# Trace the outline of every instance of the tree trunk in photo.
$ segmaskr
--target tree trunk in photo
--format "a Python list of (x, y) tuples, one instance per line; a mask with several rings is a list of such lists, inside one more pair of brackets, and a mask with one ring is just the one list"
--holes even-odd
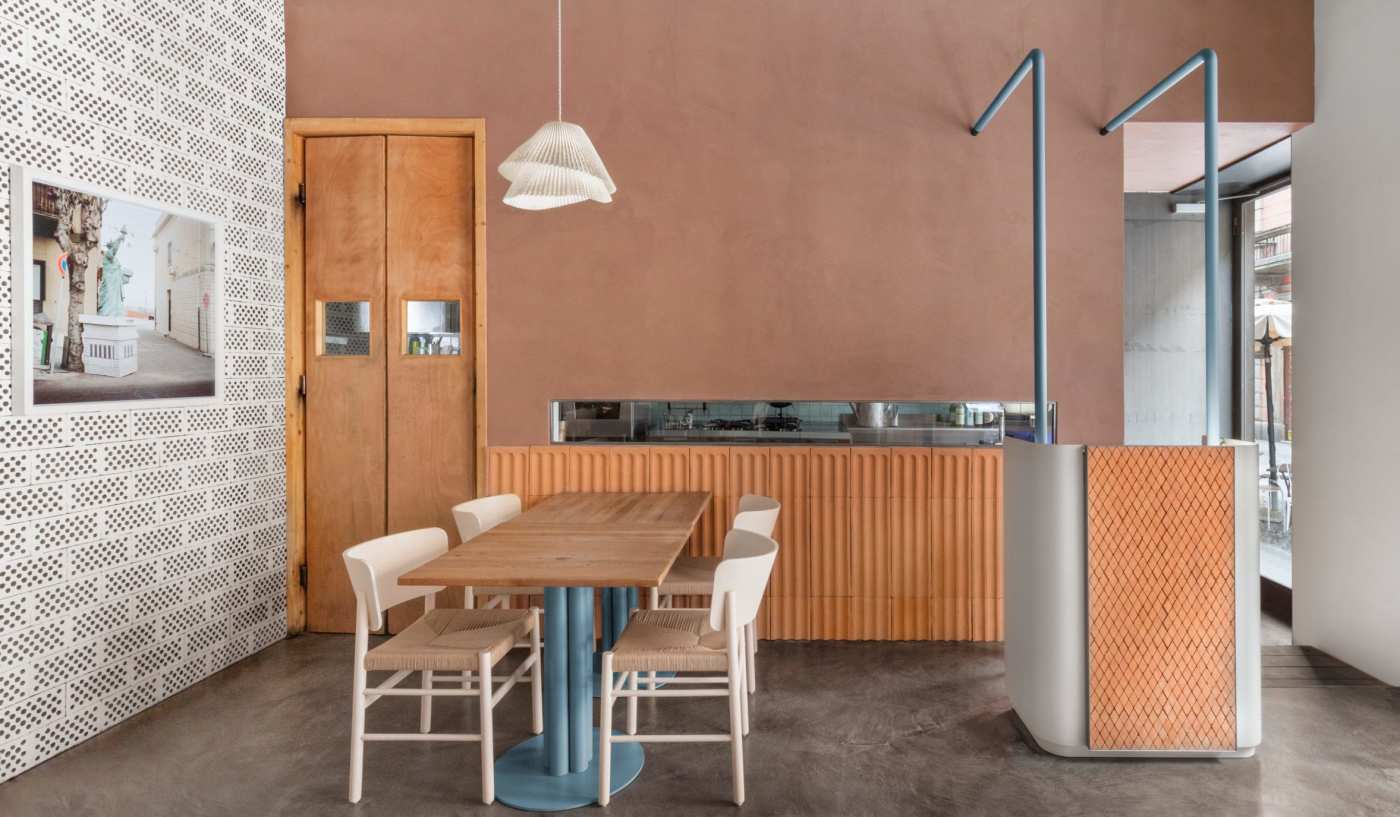
[(64, 361), (63, 367), (69, 371), (84, 372), (82, 325), (80, 318), (84, 305), (86, 286), (86, 276), (90, 261), (99, 244), (105, 201), (98, 197), (59, 188), (57, 200), (57, 224), (55, 238), (60, 247), (69, 257), (69, 299)]

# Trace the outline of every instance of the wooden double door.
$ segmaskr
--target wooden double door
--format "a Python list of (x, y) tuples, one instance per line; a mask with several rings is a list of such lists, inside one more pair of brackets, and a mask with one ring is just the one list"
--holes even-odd
[[(443, 527), (456, 541), (450, 506), (475, 496), (474, 381), (474, 165), (473, 136), (356, 135), (311, 137), (304, 140), (304, 361), (306, 627), (313, 632), (352, 632), (355, 603), (341, 555), (351, 545), (389, 533), (431, 526)], [(401, 610), (390, 616), (390, 628), (411, 619), (415, 611)]]

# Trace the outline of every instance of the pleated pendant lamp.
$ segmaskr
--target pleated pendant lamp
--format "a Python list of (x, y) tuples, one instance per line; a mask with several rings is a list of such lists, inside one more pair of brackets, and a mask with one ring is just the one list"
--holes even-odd
[(511, 184), (504, 198), (504, 204), (527, 210), (545, 210), (588, 200), (609, 203), (617, 189), (592, 143), (581, 126), (562, 120), (562, 0), (556, 0), (556, 120), (547, 122), (503, 161), (497, 169)]

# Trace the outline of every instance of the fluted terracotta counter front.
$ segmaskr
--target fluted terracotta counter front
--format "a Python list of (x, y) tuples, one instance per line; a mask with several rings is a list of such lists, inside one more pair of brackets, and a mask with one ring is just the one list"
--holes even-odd
[(750, 493), (769, 495), (784, 503), (775, 537), (782, 547), (758, 621), (762, 637), (771, 639), (866, 640), (1001, 640), (1003, 623), (1002, 451), (997, 448), (679, 446), (675, 445), (491, 447), (488, 452), (488, 492), (518, 494), (529, 504), (561, 492), (707, 490), (714, 496), (688, 549), (694, 555), (719, 555), (727, 526), (740, 496)]

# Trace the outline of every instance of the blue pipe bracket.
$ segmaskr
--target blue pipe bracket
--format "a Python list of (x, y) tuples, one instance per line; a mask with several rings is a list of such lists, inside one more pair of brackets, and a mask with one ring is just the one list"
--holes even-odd
[(1205, 281), (1206, 427), (1205, 436), (1207, 445), (1218, 443), (1221, 438), (1221, 417), (1220, 396), (1226, 392), (1222, 383), (1223, 369), (1217, 364), (1220, 345), (1221, 306), (1218, 295), (1219, 212), (1218, 151), (1219, 128), (1218, 77), (1218, 58), (1214, 50), (1206, 48), (1193, 55), (1100, 129), (1102, 135), (1110, 134), (1199, 67), (1204, 67), (1203, 119), (1204, 131), (1204, 192), (1205, 204), (1204, 245)]
[(1045, 88), (1045, 59), (1041, 49), (1033, 48), (1006, 82), (984, 112), (969, 129), (975, 137), (983, 131), (1028, 73), (1032, 73), (1033, 103), (1032, 150), (1033, 156), (1033, 296), (1035, 423), (1035, 442), (1042, 444), (1050, 443), (1050, 425), (1048, 421), (1047, 264), (1046, 241), (1047, 224), (1046, 207)]

